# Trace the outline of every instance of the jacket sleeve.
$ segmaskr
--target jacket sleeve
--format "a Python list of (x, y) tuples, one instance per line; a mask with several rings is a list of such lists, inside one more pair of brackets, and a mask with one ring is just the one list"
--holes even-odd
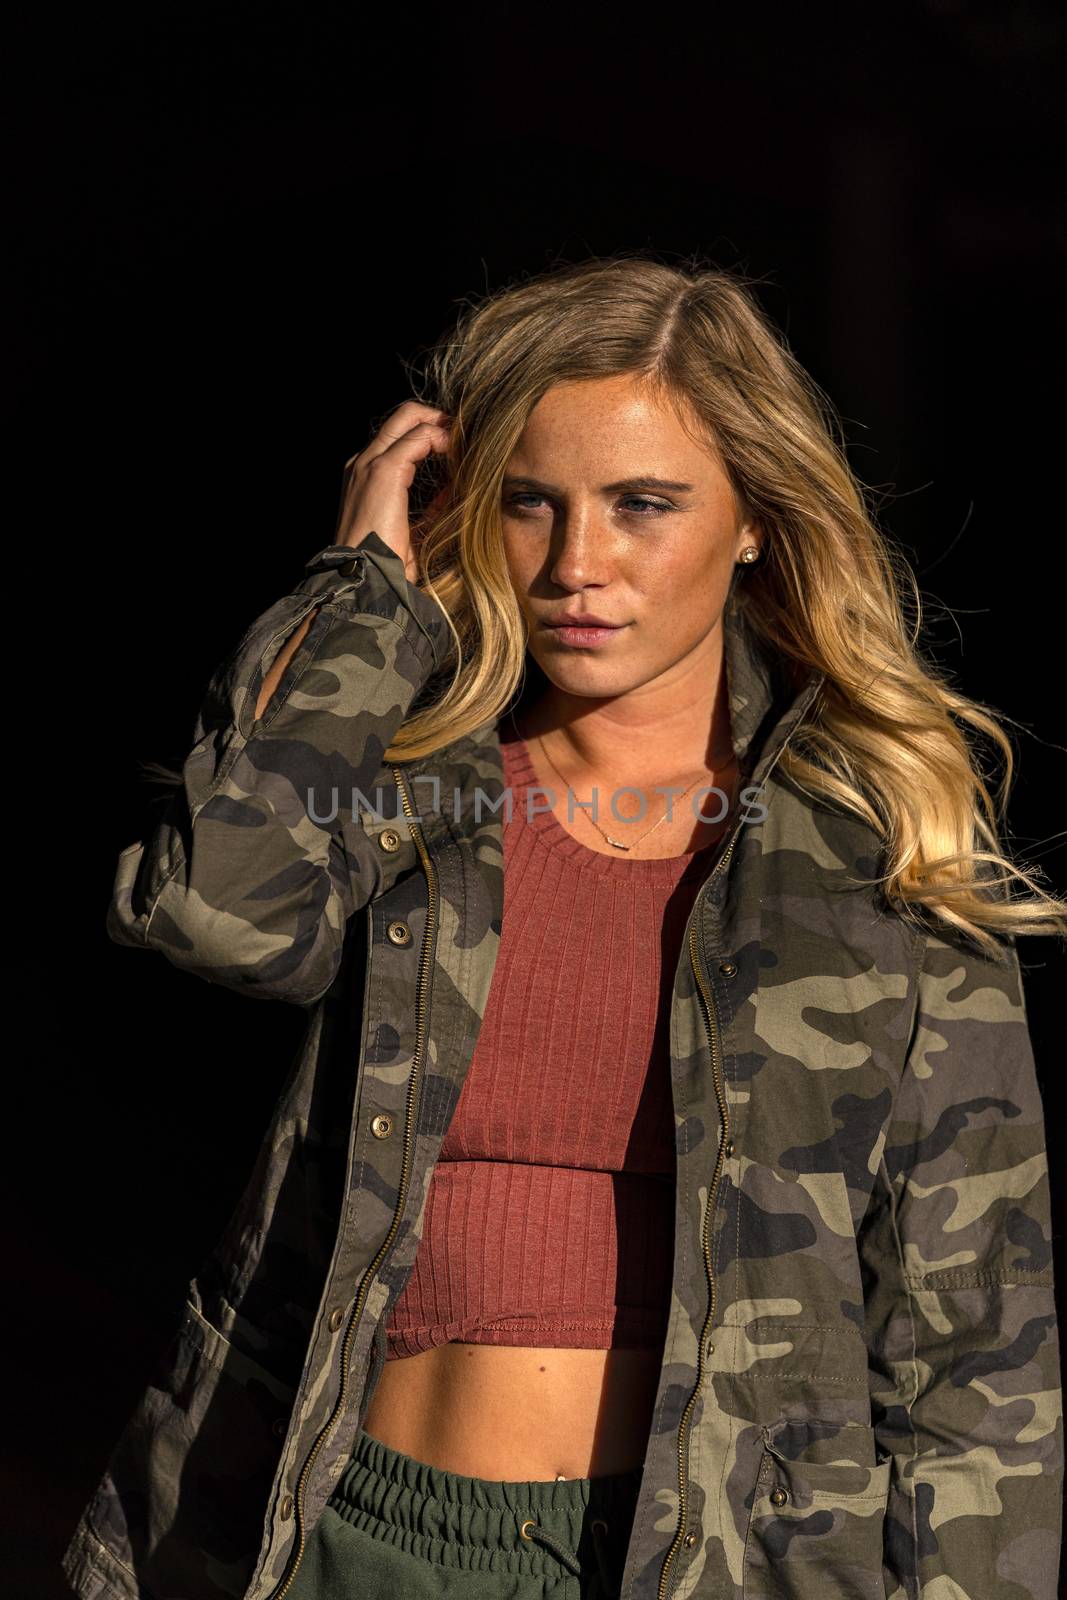
[[(211, 678), (196, 721), (193, 747), (183, 764), (182, 779), (150, 837), (121, 851), (107, 918), (107, 934), (119, 944), (159, 949), (173, 964), (246, 995), (310, 1006), (327, 990), (339, 967), (346, 920), (373, 896), (378, 870), (370, 840), (354, 812), (353, 793), (378, 803), (369, 787), (416, 694), (451, 649), (452, 634), (444, 613), (431, 596), (408, 581), (402, 560), (373, 532), (356, 547), (329, 545), (305, 564), (306, 575), (293, 591), (257, 618)], [(282, 645), (305, 615), (320, 607), (261, 719), (253, 717), (262, 680)]]
[(892, 1600), (1056, 1600), (1060, 1549), (1063, 1477), (1063, 1419), (1045, 1127), (1015, 941), (1007, 936), (1003, 962), (926, 932), (923, 939), (913, 1031), (886, 1129), (871, 1202), (860, 1234), (873, 1424), (880, 1452), (893, 1458), (884, 1540), (885, 1594)]

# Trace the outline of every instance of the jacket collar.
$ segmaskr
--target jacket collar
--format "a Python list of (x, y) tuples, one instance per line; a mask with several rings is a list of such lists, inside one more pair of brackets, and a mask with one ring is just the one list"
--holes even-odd
[(825, 673), (813, 667), (791, 684), (785, 659), (772, 653), (752, 628), (739, 601), (736, 582), (732, 585), (723, 613), (723, 651), (733, 748), (742, 772), (747, 773), (749, 783), (759, 783), (775, 764), (792, 732), (806, 714), (825, 681)]

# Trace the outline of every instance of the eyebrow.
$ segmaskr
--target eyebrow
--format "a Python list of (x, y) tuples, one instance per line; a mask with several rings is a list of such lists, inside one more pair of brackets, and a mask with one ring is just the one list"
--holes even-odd
[[(603, 493), (634, 489), (648, 489), (687, 493), (694, 491), (694, 485), (649, 475), (642, 475), (618, 481), (601, 486)], [(519, 476), (504, 476), (501, 487), (508, 489), (522, 486), (545, 494), (562, 495), (564, 490), (531, 477)]]

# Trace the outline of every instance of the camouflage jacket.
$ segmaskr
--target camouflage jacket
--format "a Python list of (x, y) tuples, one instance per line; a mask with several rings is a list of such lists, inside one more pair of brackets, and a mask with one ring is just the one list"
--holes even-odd
[[(994, 959), (944, 932), (911, 926), (875, 892), (850, 881), (882, 870), (880, 838), (853, 814), (804, 794), (775, 767), (821, 686), (818, 674), (784, 692), (777, 664), (760, 651), (731, 593), (723, 623), (734, 748), (761, 803), (738, 814), (697, 897), (673, 981), (669, 1042), (678, 1154), (672, 1302), (622, 1590), (623, 1600), (833, 1600), (1054, 1600), (1061, 1531), (1063, 1428), (1044, 1119), (1014, 939)], [(121, 852), (107, 921), (110, 937), (247, 996), (304, 1007), (308, 1025), (240, 1202), (186, 1294), (172, 1340), (118, 1441), (62, 1559), (67, 1580), (82, 1600), (282, 1600), (347, 1457), (383, 1365), (385, 1319), (413, 1267), (429, 1182), (473, 1052), (491, 981), (503, 916), (502, 759), (495, 720), (423, 760), (388, 765), (382, 754), (453, 648), (442, 612), (375, 534), (356, 550), (329, 545), (310, 560), (292, 592), (256, 619), (208, 685), (180, 785), (148, 839)], [(264, 673), (296, 622), (321, 607), (262, 719), (253, 715)]]

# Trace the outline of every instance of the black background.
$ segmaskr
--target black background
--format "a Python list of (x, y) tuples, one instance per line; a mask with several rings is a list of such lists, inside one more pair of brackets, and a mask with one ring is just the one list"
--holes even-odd
[[(926, 602), (925, 647), (969, 695), (1012, 717), (1021, 772), (1008, 812), (1012, 846), (1064, 893), (1062, 707), (1058, 383), (1064, 242), (1053, 149), (1061, 136), (1065, 28), (1053, 5), (929, 3), (886, 6), (702, 9), (700, 22), (664, 7), (633, 14), (476, 6), (376, 15), (368, 7), (226, 4), (48, 14), (8, 43), (17, 110), (9, 173), (16, 281), (8, 362), (14, 473), (27, 487), (8, 540), (25, 571), (15, 595), (27, 635), (6, 658), (31, 773), (11, 854), (28, 871), (8, 969), (31, 1026), (13, 1043), (13, 1082), (24, 1099), (10, 1136), (9, 1262), (18, 1330), (5, 1522), (24, 1533), (4, 1567), (7, 1594), (63, 1596), (57, 1559), (171, 1328), (186, 1286), (237, 1200), (306, 1019), (295, 1007), (252, 1003), (108, 941), (103, 924), (118, 850), (144, 833), (157, 809), (137, 762), (183, 759), (203, 685), (250, 620), (299, 581), (303, 561), (332, 538), (343, 462), (410, 390), (405, 366), (449, 324), (462, 299), (562, 260), (647, 248), (672, 261), (693, 254), (760, 279), (759, 298), (844, 416), (854, 468), (880, 495), (882, 523), (915, 566)], [(1031, 1027), (1045, 1102), (1062, 1259), (1062, 946), (1020, 941)]]

